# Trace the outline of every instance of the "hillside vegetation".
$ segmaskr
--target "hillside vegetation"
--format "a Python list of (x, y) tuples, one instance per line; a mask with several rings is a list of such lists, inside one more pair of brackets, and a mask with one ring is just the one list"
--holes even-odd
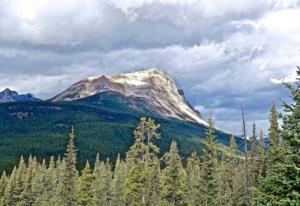
[[(78, 155), (79, 167), (82, 168), (86, 159), (92, 161), (98, 152), (103, 158), (110, 158), (113, 162), (119, 152), (123, 158), (133, 141), (133, 131), (141, 116), (146, 116), (153, 117), (161, 125), (160, 132), (164, 138), (155, 142), (161, 149), (160, 155), (167, 151), (172, 140), (176, 140), (180, 149), (181, 155), (188, 156), (192, 151), (196, 151), (200, 154), (203, 147), (202, 142), (205, 136), (205, 126), (173, 119), (164, 119), (153, 113), (142, 108), (143, 102), (137, 98), (133, 104), (142, 106), (134, 109), (128, 105), (128, 101), (133, 101), (116, 93), (108, 93), (99, 94), (91, 97), (76, 101), (68, 102), (20, 102), (0, 104), (0, 171), (12, 169), (22, 154), (27, 158), (30, 154), (35, 156), (39, 159), (46, 158), (48, 161), (51, 155), (56, 156), (63, 155), (68, 139), (66, 134), (72, 126), (78, 131), (77, 138)], [(220, 131), (216, 131), (216, 140), (221, 144), (229, 145), (230, 136)], [(241, 139), (237, 139), (240, 150), (243, 146)]]

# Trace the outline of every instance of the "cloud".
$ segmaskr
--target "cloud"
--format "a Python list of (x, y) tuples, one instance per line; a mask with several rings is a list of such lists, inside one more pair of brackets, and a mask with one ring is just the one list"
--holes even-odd
[(281, 99), (287, 99), (289, 93), (279, 84), (295, 80), (295, 69), (300, 59), (299, 47), (300, 43), (300, 27), (298, 23), (300, 16), (300, 0), (263, 0), (256, 2), (241, 0), (139, 0), (121, 0), (117, 1), (107, 0), (63, 0), (59, 1), (41, 0), (0, 0), (0, 89), (10, 87), (24, 93), (31, 92), (42, 98), (50, 98), (76, 81), (91, 76), (102, 74), (116, 74), (151, 67), (158, 67), (167, 71), (174, 77), (179, 87), (184, 89), (188, 100), (203, 112), (206, 119), (209, 109), (215, 113), (217, 126), (236, 133), (240, 131), (240, 104), (244, 104), (251, 122), (255, 120), (266, 130), (267, 126), (268, 111), (271, 101), (275, 100), (279, 103)]

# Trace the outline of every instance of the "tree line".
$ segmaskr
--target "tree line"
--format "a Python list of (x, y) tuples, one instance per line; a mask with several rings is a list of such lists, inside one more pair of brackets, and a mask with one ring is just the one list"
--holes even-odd
[[(291, 92), (293, 103), (289, 104), (284, 103), (285, 112), (282, 129), (279, 128), (277, 111), (274, 102), (270, 112), (269, 145), (266, 147), (262, 131), (258, 133), (254, 122), (250, 140), (245, 141), (246, 145), (244, 153), (237, 151), (236, 137), (232, 136), (229, 147), (220, 147), (215, 141), (214, 121), (210, 118), (204, 142), (205, 148), (200, 158), (194, 151), (185, 161), (180, 157), (176, 141), (171, 142), (170, 150), (159, 159), (158, 155), (160, 150), (154, 143), (162, 136), (158, 131), (160, 126), (152, 118), (141, 118), (134, 132), (134, 143), (126, 154), (124, 159), (118, 157), (114, 165), (108, 160), (102, 160), (98, 154), (92, 167), (88, 161), (82, 171), (77, 170), (77, 164), (76, 135), (73, 127), (69, 135), (69, 142), (63, 157), (51, 157), (48, 163), (44, 160), (40, 163), (36, 157), (30, 156), (26, 162), (22, 156), (19, 163), (8, 176), (4, 171), (0, 180), (0, 205), (7, 206), (134, 206), (229, 206), (267, 205), (274, 206), (281, 205), (300, 206), (300, 80), (294, 85), (287, 85)], [(300, 68), (298, 68), (298, 76), (300, 76)]]

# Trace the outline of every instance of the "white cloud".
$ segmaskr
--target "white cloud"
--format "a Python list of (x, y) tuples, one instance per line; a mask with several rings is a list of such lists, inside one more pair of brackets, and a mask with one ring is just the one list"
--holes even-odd
[(228, 130), (236, 131), (236, 125), (240, 122), (239, 111), (240, 103), (245, 103), (251, 114), (251, 120), (258, 119), (266, 128), (267, 110), (271, 101), (286, 97), (279, 84), (295, 80), (295, 67), (300, 61), (300, 27), (298, 21), (300, 17), (300, 0), (263, 0), (254, 2), (246, 0), (142, 0), (122, 0), (118, 1), (106, 0), (62, 0), (58, 1), (42, 0), (0, 0), (0, 88), (9, 87), (25, 92), (32, 92), (40, 97), (49, 98), (79, 79), (100, 74), (115, 74), (148, 67), (157, 67), (167, 70), (176, 80), (179, 86), (184, 89), (188, 99), (195, 105), (201, 105), (202, 111), (215, 110), (218, 124)]

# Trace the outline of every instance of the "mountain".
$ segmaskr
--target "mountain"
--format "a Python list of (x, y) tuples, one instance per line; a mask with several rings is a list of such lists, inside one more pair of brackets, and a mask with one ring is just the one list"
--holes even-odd
[[(123, 158), (125, 153), (133, 143), (133, 132), (138, 122), (141, 117), (152, 117), (160, 126), (161, 139), (155, 142), (161, 149), (160, 155), (168, 150), (172, 139), (177, 141), (182, 157), (186, 157), (194, 151), (201, 155), (207, 128), (206, 124), (185, 100), (183, 91), (177, 89), (173, 80), (167, 74), (155, 69), (110, 77), (112, 76), (93, 77), (83, 80), (73, 85), (65, 91), (48, 101), (33, 101), (0, 103), (0, 170), (11, 170), (17, 163), (20, 156), (28, 157), (29, 154), (36, 155), (38, 158), (63, 155), (68, 141), (68, 132), (73, 125), (76, 132), (76, 145), (78, 149), (78, 157), (79, 167), (83, 166), (86, 159), (92, 162), (98, 152), (103, 159), (108, 158), (113, 161), (119, 152)], [(222, 145), (229, 145), (230, 135), (220, 130), (216, 130), (216, 141)], [(243, 149), (243, 140), (237, 137), (237, 142), (239, 149)]]
[(31, 94), (19, 94), (15, 91), (13, 91), (7, 88), (1, 92), (0, 93), (0, 103), (12, 102), (29, 101), (40, 101), (40, 100), (36, 98)]
[(140, 99), (145, 102), (142, 109), (146, 109), (166, 118), (176, 118), (182, 120), (189, 121), (202, 124), (207, 125), (205, 121), (201, 119), (199, 113), (186, 101), (183, 90), (178, 90), (174, 81), (166, 72), (154, 68), (147, 70), (113, 76), (108, 76), (90, 77), (74, 84), (66, 90), (52, 99), (53, 102), (66, 101), (71, 101), (85, 98), (97, 94), (105, 92), (116, 92), (130, 98)]

